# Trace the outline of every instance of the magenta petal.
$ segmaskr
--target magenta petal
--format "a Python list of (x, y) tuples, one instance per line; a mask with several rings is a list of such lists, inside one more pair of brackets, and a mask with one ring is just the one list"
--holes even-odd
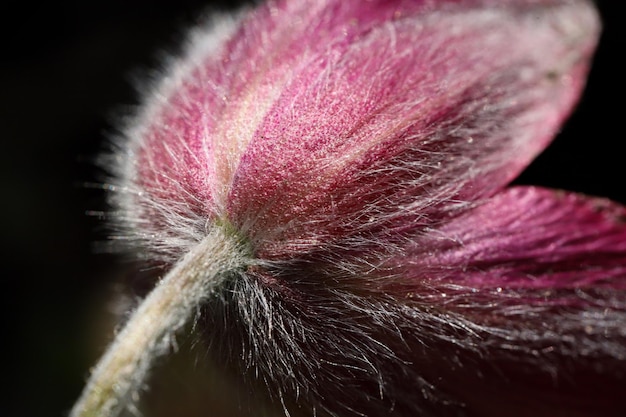
[[(411, 303), (449, 315), (450, 324), (480, 334), (478, 346), (493, 367), (506, 369), (513, 381), (523, 381), (525, 391), (535, 383), (564, 396), (563, 404), (585, 403), (589, 406), (603, 402), (614, 408), (619, 397), (615, 393), (614, 384), (624, 384), (626, 376), (622, 361), (626, 358), (626, 208), (604, 199), (591, 198), (576, 194), (531, 187), (516, 187), (505, 191), (441, 228), (426, 234), (411, 245), (408, 256), (395, 261), (404, 274), (400, 280), (389, 284), (388, 291), (402, 292)], [(498, 390), (496, 385), (486, 389)]]
[(336, 244), (348, 249), (362, 246), (387, 245), (462, 209), (465, 203), (493, 194), (513, 178), (551, 139), (579, 96), (600, 26), (595, 12), (586, 1), (491, 0), (443, 1), (310, 1), (271, 1), (235, 19), (224, 19), (213, 29), (192, 38), (191, 46), (181, 59), (172, 63), (169, 75), (154, 91), (129, 135), (128, 157), (120, 163), (126, 194), (120, 199), (121, 213), (130, 230), (141, 230), (140, 240), (150, 241), (163, 252), (182, 253), (204, 234), (206, 222), (222, 217), (233, 224), (256, 245), (257, 255), (280, 260)]
[[(251, 237), (261, 256), (281, 259), (333, 243), (343, 248), (369, 244), (383, 236), (416, 232), (463, 208), (465, 203), (494, 194), (516, 176), (554, 135), (579, 95), (598, 31), (597, 17), (586, 2), (517, 1), (513, 2), (444, 2), (435, 10), (404, 3), (372, 2), (383, 11), (393, 8), (396, 12), (382, 23), (361, 25), (360, 2), (341, 2), (345, 19), (335, 22), (333, 38), (324, 37), (324, 30), (303, 33), (304, 25), (278, 43), (290, 43), (293, 36), (307, 45), (297, 59), (290, 61), (285, 84), (254, 133), (234, 175), (228, 203), (228, 217)], [(337, 2), (327, 2), (328, 7), (339, 7)]]
[[(253, 10), (237, 17), (219, 16), (209, 28), (195, 31), (181, 59), (171, 63), (167, 77), (153, 89), (135, 126), (128, 130), (131, 154), (123, 167), (137, 193), (146, 193), (145, 198), (186, 206), (209, 218), (219, 213), (234, 170), (242, 153), (261, 120), (292, 74), (291, 68), (305, 56), (310, 55), (311, 39), (326, 46), (338, 42), (348, 43), (357, 34), (393, 17), (400, 5), (385, 1), (363, 2), (357, 9), (342, 2), (314, 1), (269, 1)], [(404, 1), (403, 10), (418, 10), (424, 7), (421, 1)], [(151, 207), (146, 216), (163, 216), (158, 207)], [(354, 25), (355, 12), (359, 13), (359, 26)]]
[(220, 16), (207, 28), (195, 31), (181, 58), (171, 61), (165, 77), (147, 94), (145, 107), (125, 132), (129, 142), (123, 145), (128, 155), (122, 160), (113, 161), (125, 182), (121, 187), (124, 192), (115, 202), (121, 207), (120, 217), (132, 238), (151, 242), (147, 247), (175, 259), (203, 234), (207, 221), (223, 215), (232, 176), (247, 145), (264, 117), (301, 61), (312, 54), (312, 46), (350, 43), (358, 34), (395, 17), (398, 10), (415, 11), (425, 8), (422, 1), (389, 2), (376, 0), (360, 3), (355, 10), (355, 3), (328, 1), (269, 1), (255, 9), (241, 13), (238, 17)]
[[(408, 256), (396, 259), (397, 268), (404, 271), (401, 279), (383, 284), (387, 291), (402, 295), (408, 304), (439, 318), (441, 323), (425, 331), (421, 337), (426, 340), (437, 339), (423, 361), (433, 367), (431, 378), (443, 377), (440, 387), (460, 398), (479, 416), (515, 415), (620, 416), (626, 411), (622, 396), (626, 380), (626, 369), (623, 362), (626, 357), (626, 208), (606, 200), (532, 187), (517, 187), (505, 191), (438, 230), (432, 231), (413, 243)], [(441, 351), (453, 351), (466, 366), (449, 366)], [(501, 412), (510, 406), (513, 411)]]
[(601, 344), (588, 342), (585, 348), (590, 355), (612, 353), (626, 358), (626, 208), (604, 199), (586, 197), (581, 195), (532, 187), (516, 187), (505, 191), (439, 229), (426, 234), (411, 244), (406, 255), (393, 261), (403, 272), (400, 286), (410, 298), (429, 305), (442, 306), (446, 311), (458, 313), (479, 325), (521, 329), (534, 336), (534, 343), (548, 343), (541, 335), (549, 329), (561, 335), (567, 335), (579, 341), (603, 340)]
[[(604, 199), (586, 197), (581, 195), (532, 187), (515, 187), (502, 192), (484, 204), (457, 218), (440, 229), (425, 236), (416, 242), (409, 255), (412, 273), (415, 278), (439, 284), (507, 293), (512, 291), (526, 294), (525, 302), (554, 303), (576, 306), (594, 305), (596, 301), (575, 292), (584, 290), (603, 291), (622, 299), (626, 293), (626, 208)], [(438, 269), (434, 279), (428, 276), (430, 270)], [(571, 299), (563, 296), (570, 293)]]

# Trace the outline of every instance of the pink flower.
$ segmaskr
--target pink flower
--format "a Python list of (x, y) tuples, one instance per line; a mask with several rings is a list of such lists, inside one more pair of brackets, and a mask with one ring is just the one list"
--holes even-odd
[(120, 193), (115, 195), (125, 239), (141, 244), (148, 257), (172, 263), (197, 246), (215, 226), (246, 245), (249, 262), (227, 282), (207, 315), (212, 341), (223, 343), (231, 359), (244, 362), (241, 368), (265, 382), (287, 411), (302, 407), (335, 415), (550, 416), (626, 415), (622, 395), (626, 380), (626, 209), (613, 203), (566, 192), (530, 187), (505, 188), (556, 135), (581, 93), (599, 31), (598, 16), (586, 0), (296, 0), (271, 2), (232, 18), (217, 19), (211, 29), (195, 33), (184, 56), (174, 62), (127, 131), (124, 158), (118, 162)]

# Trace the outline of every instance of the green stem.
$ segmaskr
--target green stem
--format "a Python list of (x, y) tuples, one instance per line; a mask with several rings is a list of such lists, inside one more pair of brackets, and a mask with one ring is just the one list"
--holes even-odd
[(213, 227), (209, 234), (193, 249), (180, 260), (174, 267), (159, 283), (136, 310), (124, 328), (117, 336), (95, 368), (81, 396), (71, 412), (70, 417), (111, 417), (119, 415), (123, 410), (130, 406), (142, 386), (155, 359), (166, 354), (177, 331), (183, 327), (194, 315), (200, 305), (218, 289), (234, 273), (244, 268), (250, 258), (241, 240), (225, 227)]

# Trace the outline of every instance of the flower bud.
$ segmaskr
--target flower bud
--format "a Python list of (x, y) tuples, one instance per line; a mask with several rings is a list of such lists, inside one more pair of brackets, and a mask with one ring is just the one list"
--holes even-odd
[[(168, 278), (187, 297), (180, 314), (167, 316), (179, 329), (201, 302), (210, 306), (206, 319), (211, 339), (233, 358), (242, 359), (241, 368), (266, 383), (286, 411), (300, 406), (331, 415), (481, 416), (624, 415), (617, 387), (624, 387), (626, 348), (626, 243), (625, 209), (607, 201), (531, 187), (505, 188), (553, 138), (579, 98), (599, 34), (599, 18), (587, 0), (286, 0), (271, 1), (232, 17), (217, 18), (209, 28), (195, 31), (184, 54), (170, 63), (163, 78), (146, 97), (145, 105), (126, 130), (116, 164), (118, 192), (113, 198), (123, 239), (140, 244), (147, 257), (177, 264)], [(191, 286), (190, 281), (206, 279), (204, 267), (211, 270), (210, 285)], [(178, 309), (176, 291), (169, 291), (168, 305)], [(170, 335), (159, 327), (161, 345)], [(218, 255), (215, 266), (204, 247)], [(146, 346), (157, 345), (146, 335)]]

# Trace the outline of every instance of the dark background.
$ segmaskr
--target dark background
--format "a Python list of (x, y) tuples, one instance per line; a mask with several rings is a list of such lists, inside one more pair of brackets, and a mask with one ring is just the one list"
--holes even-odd
[[(1, 52), (0, 57), (0, 246), (2, 257), (0, 300), (2, 319), (0, 338), (2, 349), (0, 416), (31, 417), (64, 416), (80, 392), (89, 371), (106, 342), (114, 316), (106, 303), (120, 290), (116, 287), (132, 269), (112, 255), (94, 253), (93, 243), (105, 238), (102, 220), (85, 212), (104, 209), (103, 191), (84, 186), (98, 178), (92, 161), (106, 138), (115, 132), (115, 115), (136, 102), (132, 79), (158, 64), (160, 52), (175, 51), (187, 27), (200, 21), (209, 3), (191, 0), (170, 2), (141, 0), (73, 1), (38, 3), (5, 0), (0, 7)], [(624, 68), (619, 58), (626, 53), (623, 7), (615, 0), (597, 1), (606, 25), (587, 89), (579, 107), (556, 140), (517, 181), (604, 196), (626, 204), (624, 181), (624, 102), (626, 95)], [(231, 1), (212, 2), (218, 9), (232, 7)]]

